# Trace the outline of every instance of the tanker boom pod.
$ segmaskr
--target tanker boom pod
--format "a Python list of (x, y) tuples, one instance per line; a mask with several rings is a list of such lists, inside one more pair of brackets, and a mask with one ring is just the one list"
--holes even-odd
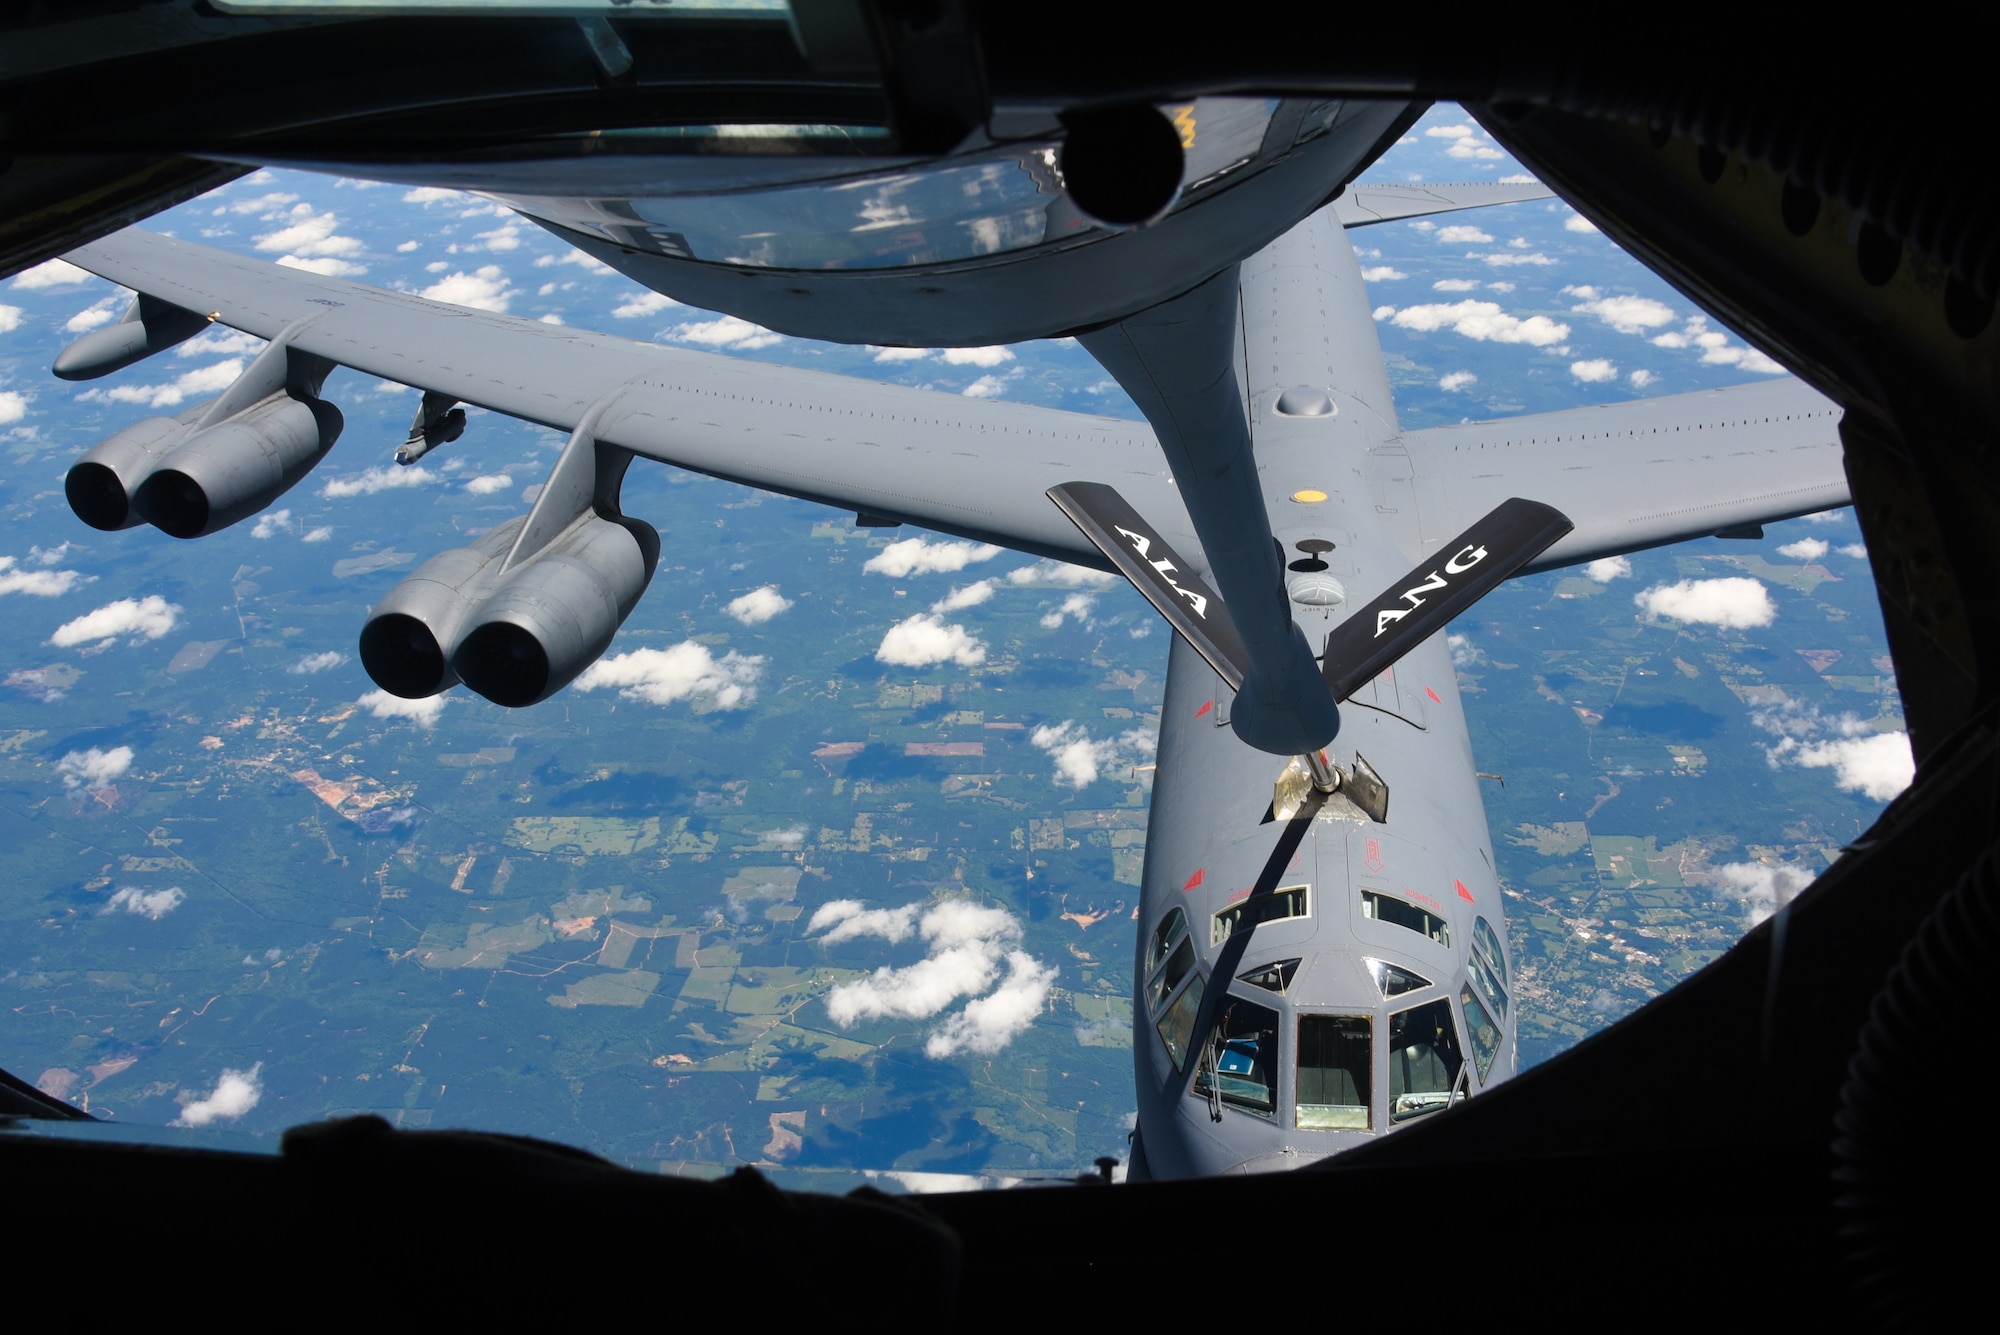
[(185, 341), (207, 328), (215, 317), (184, 309), (141, 293), (119, 322), (83, 335), (58, 354), (52, 366), (53, 375), (74, 382), (102, 377)]

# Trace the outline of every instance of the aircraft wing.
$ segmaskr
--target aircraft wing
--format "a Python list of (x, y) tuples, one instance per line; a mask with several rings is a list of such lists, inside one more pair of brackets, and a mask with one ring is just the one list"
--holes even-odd
[(1111, 480), (1189, 552), (1199, 547), (1147, 424), (889, 385), (638, 341), (462, 307), (317, 275), (133, 229), (68, 253), (68, 261), (131, 289), (268, 340), (290, 329), (290, 346), (354, 369), (568, 432), (599, 404), (595, 438), (668, 464), (829, 505), (1107, 570), (1105, 558), (1046, 497), (1047, 489), (1082, 475)]
[(1517, 182), (1368, 184), (1351, 185), (1333, 204), (1335, 214), (1342, 226), (1348, 228), (1448, 212), (1555, 197), (1553, 191), (1536, 181)]
[(1426, 543), (1444, 541), (1509, 497), (1520, 496), (1549, 504), (1573, 519), (1576, 528), (1522, 570), (1527, 573), (1752, 526), (1845, 505), (1851, 501), (1838, 435), (1839, 407), (1792, 377), (1737, 387), (1409, 432), (1402, 437), (1417, 481), (1417, 503)]

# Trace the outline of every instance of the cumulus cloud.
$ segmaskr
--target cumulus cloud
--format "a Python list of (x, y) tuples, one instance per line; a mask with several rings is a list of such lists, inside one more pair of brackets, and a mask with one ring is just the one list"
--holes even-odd
[(291, 511), (287, 508), (269, 512), (261, 516), (253, 527), (251, 535), (254, 539), (267, 540), (292, 527)]
[(683, 324), (675, 327), (668, 335), (676, 341), (707, 347), (725, 348), (745, 351), (765, 348), (783, 341), (783, 336), (735, 316), (724, 316), (715, 320)]
[(1565, 287), (1564, 292), (1579, 298), (1579, 302), (1571, 308), (1576, 313), (1594, 316), (1620, 333), (1640, 334), (1672, 324), (1676, 317), (1671, 308), (1656, 300), (1633, 295), (1601, 296), (1591, 286)]
[(178, 406), (190, 397), (218, 393), (235, 381), (244, 369), (241, 359), (232, 358), (189, 371), (172, 381), (158, 384), (124, 384), (101, 390), (86, 391), (80, 399), (99, 397), (110, 401), (132, 403), (157, 408)]
[[(90, 578), (74, 570), (25, 570), (18, 568), (16, 557), (0, 555), (0, 595), (19, 593), (41, 597), (53, 597), (67, 594), (80, 584), (90, 582)], [(37, 550), (34, 555), (40, 557), (46, 555)], [(59, 552), (54, 559), (62, 559)], [(51, 562), (42, 561), (45, 566)]]
[(279, 266), (295, 268), (322, 276), (339, 278), (356, 277), (366, 273), (367, 267), (336, 257), (329, 256), (305, 258), (287, 254), (276, 261)]
[(1793, 865), (1775, 865), (1760, 863), (1733, 863), (1720, 865), (1711, 869), (1712, 884), (1722, 898), (1742, 904), (1752, 927), (1769, 918), (1808, 886), (1814, 878), (1806, 868)]
[(102, 299), (71, 317), (65, 324), (66, 331), (80, 334), (99, 327), (117, 318), (119, 313), (115, 308), (119, 299), (114, 296)]
[(1454, 668), (1462, 668), (1470, 666), (1480, 659), (1480, 651), (1467, 635), (1459, 633), (1448, 633), (1447, 644)]
[(576, 679), (575, 689), (586, 692), (602, 688), (617, 689), (622, 698), (662, 705), (702, 697), (721, 709), (737, 709), (754, 700), (756, 685), (765, 659), (730, 651), (718, 658), (703, 644), (686, 640), (665, 650), (644, 648), (599, 660)]
[(379, 689), (361, 696), (355, 703), (376, 719), (410, 721), (425, 729), (433, 727), (448, 703), (447, 697), (440, 695), (416, 699), (407, 699)]
[(19, 421), (25, 416), (28, 401), (24, 395), (15, 391), (0, 391), (0, 425), (7, 425)]
[(18, 328), (25, 314), (22, 308), (10, 305), (0, 304), (0, 334), (9, 333)]
[(681, 303), (661, 293), (651, 291), (629, 297), (611, 310), (612, 316), (621, 319), (634, 319), (653, 315), (667, 309), (680, 307)]
[(183, 1091), (181, 1113), (170, 1125), (194, 1128), (206, 1126), (219, 1120), (236, 1120), (252, 1110), (261, 1099), (261, 1062), (246, 1070), (224, 1069), (214, 1090), (205, 1097), (193, 1097)]
[(1094, 604), (1096, 593), (1080, 591), (1067, 596), (1060, 606), (1040, 618), (1040, 624), (1047, 629), (1058, 629), (1066, 620), (1072, 618), (1080, 622), (1086, 619)]
[(1461, 292), (1474, 290), (1480, 286), (1476, 280), (1458, 279), (1440, 279), (1432, 283), (1433, 290), (1452, 292)]
[(12, 286), (28, 290), (39, 290), (94, 281), (95, 275), (62, 259), (52, 259), (22, 271), (13, 279)]
[(1366, 282), (1396, 281), (1406, 279), (1409, 275), (1389, 265), (1378, 265), (1361, 269), (1361, 275)]
[(1004, 395), (1007, 381), (1001, 377), (993, 375), (986, 375), (978, 378), (960, 392), (962, 396), (984, 399), (998, 398)]
[(871, 976), (838, 985), (828, 995), (829, 1016), (844, 1029), (871, 1018), (925, 1019), (942, 1012), (965, 996), (975, 998), (962, 1010), (946, 1018), (927, 1038), (925, 1054), (939, 1060), (964, 1051), (986, 1055), (998, 1052), (1030, 1025), (1045, 1005), (1058, 972), (1019, 949), (1023, 929), (1018, 919), (1004, 910), (956, 900), (939, 903), (917, 915), (916, 904), (895, 910), (866, 910), (858, 901), (844, 900), (823, 906), (812, 918), (808, 931), (830, 928), (822, 939), (829, 943), (876, 935), (892, 942), (907, 939), (913, 929), (928, 947), (925, 959), (901, 968), (880, 967)]
[[(617, 272), (613, 267), (578, 249), (573, 248), (563, 256), (543, 255), (535, 259), (535, 267), (546, 268), (559, 264), (579, 266), (594, 275), (605, 276)], [(671, 305), (679, 304), (668, 299), (666, 304)]]
[(1615, 366), (1610, 360), (1598, 358), (1571, 362), (1570, 371), (1575, 378), (1586, 383), (1595, 383), (1615, 379), (1618, 373)]
[(454, 272), (421, 290), (419, 295), (430, 300), (505, 314), (516, 291), (500, 266), (488, 264), (470, 272)]
[(727, 614), (746, 626), (760, 624), (768, 621), (792, 607), (795, 602), (782, 596), (776, 585), (766, 585), (731, 600), (725, 607)]
[(405, 489), (427, 485), (438, 480), (438, 475), (420, 466), (398, 466), (392, 467), (379, 467), (368, 469), (361, 474), (345, 478), (329, 479), (321, 489), (321, 495), (330, 498), (345, 498), (362, 495), (372, 495), (386, 490)]
[(1837, 786), (1844, 791), (1858, 792), (1875, 801), (1887, 801), (1906, 789), (1914, 778), (1914, 758), (1905, 731), (1883, 732), (1849, 712), (1830, 718), (1811, 707), (1789, 702), (1753, 713), (1753, 723), (1780, 738), (1775, 745), (1765, 748), (1767, 761), (1774, 769), (1789, 765), (1812, 769), (1833, 769)]
[(128, 746), (119, 746), (107, 750), (93, 747), (86, 750), (68, 752), (56, 765), (56, 771), (61, 776), (66, 789), (103, 789), (130, 770), (134, 755), (133, 749)]
[(1817, 561), (1826, 555), (1830, 548), (1829, 542), (1814, 538), (1805, 538), (1777, 547), (1778, 554), (1794, 559), (1806, 562)]
[(1465, 160), (1494, 161), (1502, 159), (1505, 155), (1499, 150), (1475, 138), (1468, 136), (1455, 141), (1446, 151), (1448, 156), (1456, 159)]
[(484, 249), (491, 252), (506, 252), (518, 249), (520, 242), (520, 229), (517, 224), (509, 222), (496, 229), (476, 234), (476, 241), (481, 244), (463, 247), (469, 250)]
[(1849, 513), (1847, 507), (1843, 507), (1824, 511), (1811, 513), (1802, 517), (1806, 522), (1823, 526), (1844, 523)]
[(1494, 240), (1493, 236), (1474, 225), (1461, 224), (1442, 227), (1435, 232), (1435, 240), (1447, 244), (1487, 244)]
[(1669, 330), (1649, 340), (1656, 346), (1669, 349), (1701, 348), (1704, 364), (1737, 366), (1742, 369), (1763, 374), (1787, 374), (1783, 366), (1756, 349), (1733, 345), (1725, 334), (1709, 329), (1705, 317), (1697, 315), (1689, 319), (1680, 330)]
[(1644, 388), (1652, 384), (1657, 378), (1651, 370), (1639, 369), (1629, 373), (1628, 379), (1635, 387)]
[(1776, 608), (1763, 584), (1752, 577), (1731, 577), (1705, 580), (1687, 580), (1655, 586), (1635, 595), (1634, 602), (1650, 617), (1740, 629), (1769, 625), (1776, 617)]
[(1121, 577), (1115, 574), (1072, 564), (1045, 559), (1029, 566), (1017, 568), (1006, 575), (1007, 582), (1015, 586), (1046, 585), (1071, 588), (1102, 588), (1119, 582)]
[(1842, 555), (1856, 559), (1867, 560), (1868, 552), (1864, 544), (1856, 543), (1841, 546), (1838, 550)]
[(1463, 123), (1428, 127), (1424, 132), (1426, 137), (1442, 139), (1457, 139), (1472, 136), (1475, 132), (1471, 125)]
[(1558, 343), (1569, 337), (1570, 327), (1538, 314), (1524, 320), (1506, 313), (1497, 303), (1467, 299), (1456, 303), (1431, 303), (1397, 309), (1386, 305), (1373, 312), (1378, 320), (1386, 319), (1395, 326), (1427, 333), (1447, 329), (1473, 340), (1506, 343), (1523, 343), (1539, 347)]
[[(314, 268), (301, 260), (349, 257), (361, 253), (364, 244), (357, 238), (337, 234), (338, 220), (333, 212), (318, 213), (307, 203), (298, 203), (283, 218), (284, 226), (255, 238), (255, 246), (258, 251), (283, 253), (280, 263), (293, 262), (294, 267)], [(352, 265), (351, 271), (366, 271)]]
[(1448, 392), (1458, 392), (1468, 389), (1477, 382), (1478, 377), (1470, 371), (1457, 371), (1445, 374), (1438, 382), (1438, 387)]
[(348, 662), (348, 655), (330, 650), (304, 656), (288, 668), (287, 672), (296, 675), (311, 675), (336, 668)]
[(869, 350), (873, 355), (873, 360), (878, 363), (891, 364), (924, 360), (934, 355), (935, 350), (922, 348), (890, 347), (870, 345)]
[(864, 564), (863, 571), (884, 574), (892, 578), (902, 578), (910, 575), (959, 571), (971, 564), (983, 562), (1001, 554), (1003, 548), (990, 544), (979, 544), (968, 541), (929, 541), (919, 536), (892, 542)]
[(122, 908), (125, 912), (157, 921), (185, 901), (186, 895), (179, 886), (149, 892), (131, 887), (125, 887), (113, 892), (100, 914), (110, 914)]
[(307, 543), (317, 543), (326, 541), (330, 539), (334, 531), (331, 526), (319, 526), (308, 531), (302, 536), (301, 541)]
[(971, 366), (990, 369), (1014, 360), (1016, 355), (1010, 348), (1003, 346), (985, 346), (980, 347), (944, 349), (940, 355), (948, 365)]
[(103, 606), (63, 624), (50, 636), (49, 643), (64, 648), (93, 643), (107, 643), (121, 636), (131, 635), (134, 640), (158, 640), (178, 626), (182, 608), (157, 595), (150, 595), (142, 599), (123, 599)]
[(416, 204), (427, 208), (434, 204), (443, 203), (457, 204), (474, 202), (475, 197), (460, 191), (443, 188), (426, 186), (409, 189), (402, 197), (403, 203)]
[(211, 325), (204, 333), (174, 348), (174, 356), (181, 358), (204, 356), (240, 356), (261, 351), (266, 345), (266, 341), (255, 336), (218, 325)]
[(218, 215), (225, 212), (243, 215), (254, 214), (269, 215), (272, 220), (276, 220), (284, 206), (296, 203), (299, 196), (289, 193), (272, 192), (261, 195), (233, 201), (215, 210)]
[(1572, 213), (1564, 224), (1565, 230), (1575, 233), (1581, 233), (1586, 234), (1597, 233), (1600, 229), (1588, 219), (1579, 214)]
[(933, 604), (930, 610), (934, 613), (947, 613), (982, 604), (991, 599), (996, 587), (995, 580), (984, 579), (962, 587), (954, 587), (946, 597)]
[(503, 473), (476, 476), (463, 483), (463, 489), (474, 496), (486, 496), (505, 490), (514, 484), (511, 475)]
[(899, 666), (922, 667), (951, 662), (963, 667), (975, 666), (985, 660), (987, 652), (984, 642), (971, 635), (961, 624), (945, 624), (937, 614), (917, 614), (894, 625), (885, 635), (876, 653), (877, 661)]
[(1590, 562), (1584, 567), (1587, 577), (1599, 583), (1608, 583), (1618, 578), (1631, 576), (1633, 572), (1629, 559), (1623, 556), (1611, 556)]
[(1071, 719), (1058, 724), (1037, 726), (1030, 734), (1031, 743), (1049, 755), (1055, 767), (1056, 782), (1064, 786), (1081, 789), (1097, 781), (1104, 770), (1148, 756), (1156, 749), (1156, 739), (1150, 731), (1143, 729), (1130, 730), (1114, 738), (1093, 739), (1085, 729)]

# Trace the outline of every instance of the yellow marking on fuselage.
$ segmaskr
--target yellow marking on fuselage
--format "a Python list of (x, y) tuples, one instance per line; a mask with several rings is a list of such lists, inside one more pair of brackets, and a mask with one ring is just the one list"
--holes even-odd
[(1193, 148), (1197, 135), (1197, 122), (1195, 117), (1193, 103), (1174, 109), (1173, 122), (1180, 134), (1183, 150)]

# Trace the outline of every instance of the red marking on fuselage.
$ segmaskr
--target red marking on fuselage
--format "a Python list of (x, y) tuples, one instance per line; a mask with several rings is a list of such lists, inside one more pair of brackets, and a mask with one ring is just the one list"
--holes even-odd
[(1431, 897), (1419, 891), (1409, 887), (1403, 887), (1401, 893), (1413, 900), (1429, 907), (1442, 916), (1442, 905)]
[(1182, 893), (1188, 893), (1202, 884), (1205, 878), (1205, 869), (1198, 868), (1183, 886)]
[(1383, 869), (1384, 863), (1378, 839), (1368, 836), (1365, 840), (1365, 852), (1364, 863), (1370, 871), (1379, 872)]
[(1427, 685), (1425, 688), (1426, 693), (1432, 701), (1441, 704), (1443, 703), (1441, 698), (1434, 689)]
[(1212, 699), (1203, 704), (1196, 712), (1194, 716), (1197, 720), (1205, 715), (1213, 709), (1214, 702)]
[(1469, 903), (1476, 903), (1475, 898), (1462, 880), (1454, 880), (1454, 884), (1458, 897)]

